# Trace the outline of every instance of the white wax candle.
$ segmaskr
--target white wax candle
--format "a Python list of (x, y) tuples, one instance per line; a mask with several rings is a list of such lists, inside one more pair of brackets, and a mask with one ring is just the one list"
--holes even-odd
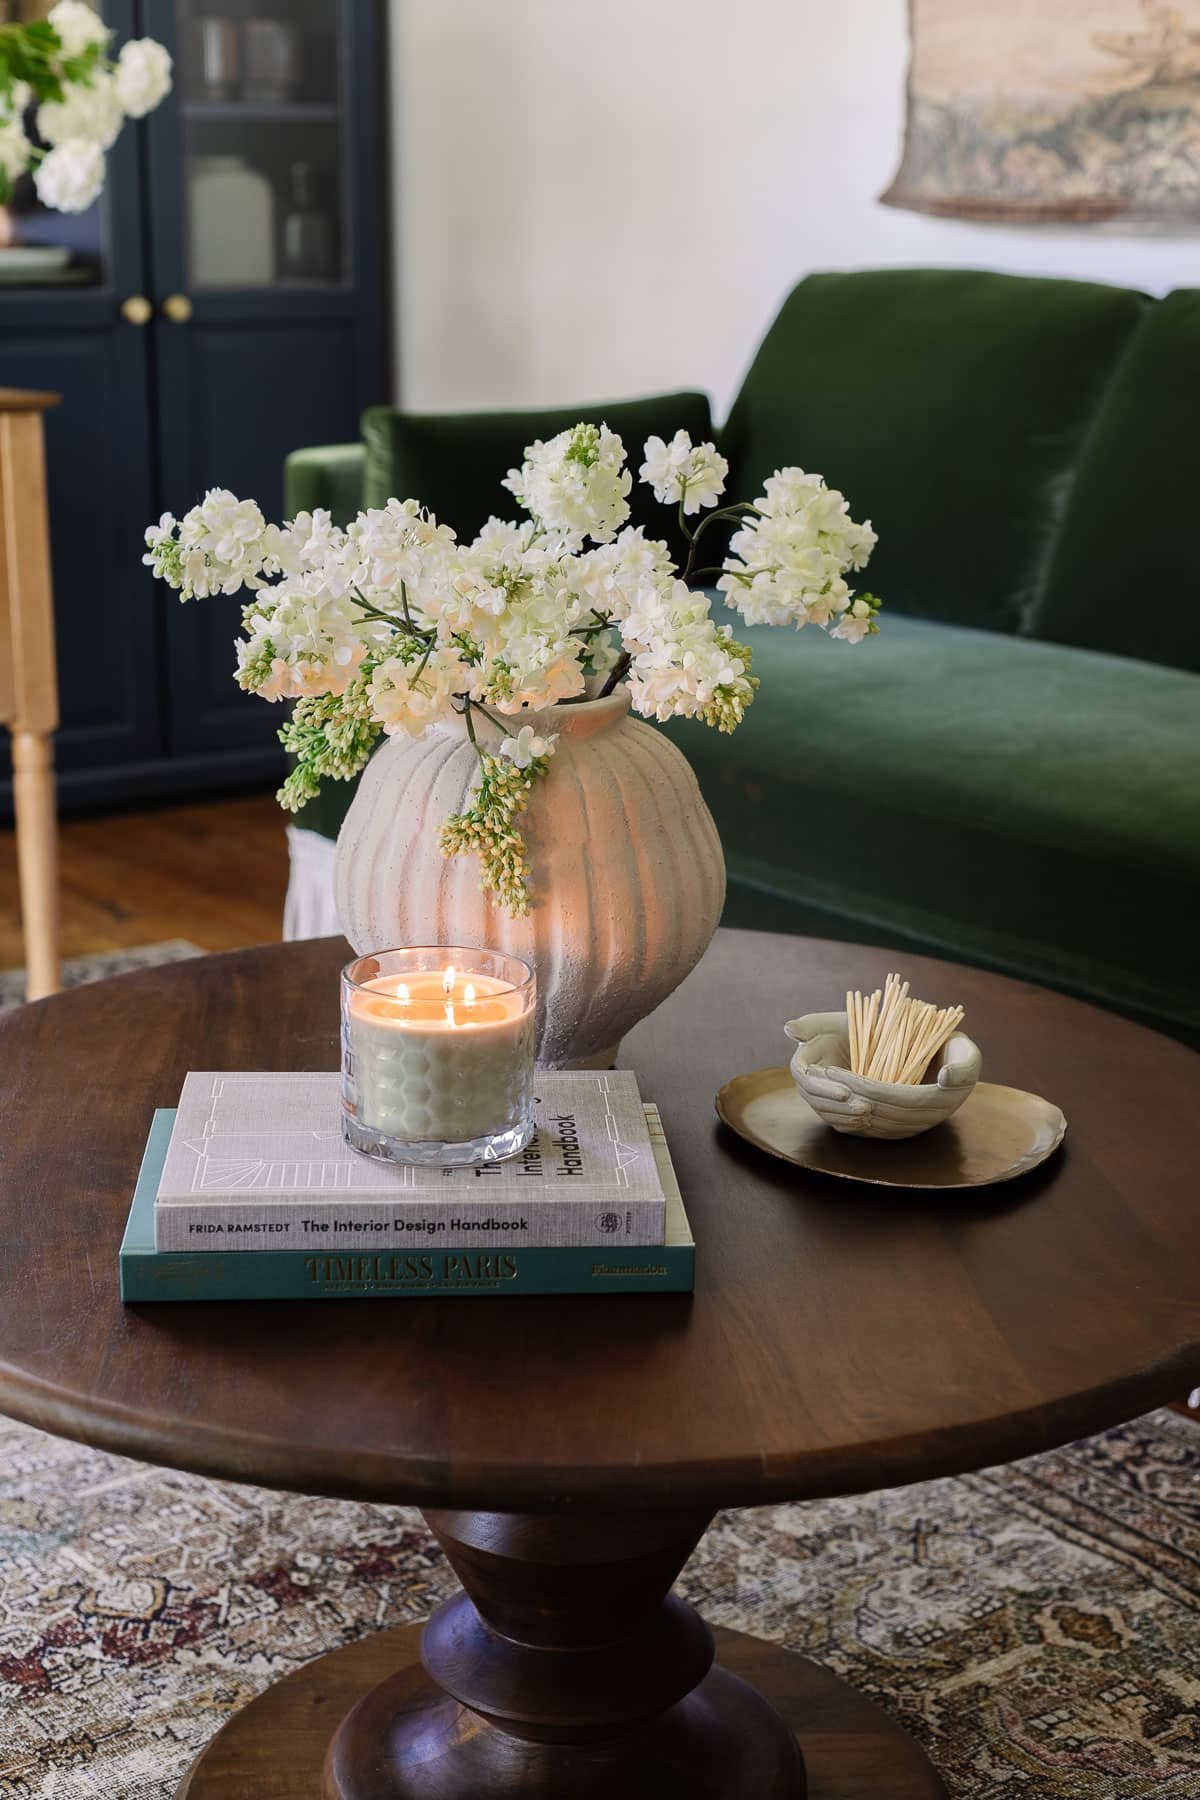
[(422, 971), (402, 976), (380, 976), (355, 988), (349, 1000), (349, 1034), (359, 1123), (395, 1139), (460, 1143), (507, 1130), (522, 1117), (532, 1065), (535, 1023), (529, 993), (491, 976), (447, 968), (442, 971)]

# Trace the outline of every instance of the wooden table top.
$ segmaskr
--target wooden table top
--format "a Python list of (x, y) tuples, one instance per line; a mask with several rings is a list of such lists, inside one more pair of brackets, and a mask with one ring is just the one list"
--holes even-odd
[[(906, 954), (748, 932), (723, 932), (682, 989), (627, 1039), (622, 1058), (660, 1106), (698, 1243), (696, 1295), (169, 1304), (121, 1308), (116, 1253), (153, 1107), (174, 1105), (187, 1068), (319, 1069), (337, 1066), (337, 972), (347, 948), (336, 939), (214, 956), (122, 977), (16, 1011), (0, 1027), (0, 1409), (39, 1426), (154, 1462), (305, 1491), (451, 1507), (536, 1510), (569, 1502), (658, 1506), (751, 1504), (874, 1488), (1008, 1459), (1106, 1426), (1183, 1392), (1200, 1377), (1200, 1189), (1196, 1167), (1200, 1057), (1162, 1036), (1032, 986)], [(729, 1076), (786, 1059), (785, 1018), (836, 1004), (847, 985), (874, 986), (897, 963), (929, 999), (964, 1002), (990, 1080), (1031, 1088), (1062, 1105), (1071, 1126), (1064, 1150), (1031, 1177), (971, 1194), (909, 1195), (807, 1175), (745, 1146), (715, 1120), (712, 1096)]]

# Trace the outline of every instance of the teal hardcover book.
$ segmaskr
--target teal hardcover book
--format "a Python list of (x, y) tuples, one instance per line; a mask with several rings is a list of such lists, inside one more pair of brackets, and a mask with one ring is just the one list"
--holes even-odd
[(341, 1252), (241, 1250), (214, 1254), (201, 1251), (156, 1251), (154, 1247), (154, 1203), (175, 1116), (174, 1109), (158, 1109), (154, 1115), (120, 1251), (121, 1298), (125, 1302), (472, 1295), (691, 1292), (694, 1284), (694, 1243), (656, 1108), (646, 1106), (647, 1121), (666, 1198), (666, 1243), (654, 1246), (588, 1247), (523, 1247), (510, 1250), (349, 1251)]

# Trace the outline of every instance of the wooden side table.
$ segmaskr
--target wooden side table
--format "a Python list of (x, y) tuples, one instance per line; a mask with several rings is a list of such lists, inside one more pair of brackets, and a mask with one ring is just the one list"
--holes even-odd
[(153, 1107), (174, 1104), (188, 1068), (335, 1068), (338, 969), (349, 953), (336, 939), (213, 956), (80, 989), (0, 1021), (0, 1408), (39, 1426), (135, 1456), (240, 1481), (421, 1507), (465, 1587), (424, 1628), (385, 1632), (319, 1659), (254, 1700), (217, 1735), (178, 1790), (188, 1800), (896, 1800), (947, 1800), (930, 1760), (883, 1711), (824, 1670), (755, 1639), (710, 1630), (670, 1586), (715, 1509), (862, 1491), (977, 1467), (1080, 1437), (1184, 1392), (1200, 1374), (1200, 1208), (1196, 1204), (1194, 1118), (1200, 1058), (1178, 1044), (1080, 1003), (977, 971), (903, 957), (916, 992), (963, 1000), (991, 1079), (1037, 1089), (1061, 1104), (1071, 1125), (1064, 1150), (1029, 1177), (1006, 1186), (939, 1195), (851, 1187), (768, 1160), (717, 1125), (711, 1099), (728, 1076), (786, 1058), (782, 1020), (881, 979), (895, 952), (725, 931), (683, 987), (627, 1040), (623, 1059), (660, 1107), (699, 1246), (696, 1295), (119, 1305), (116, 1252)]
[(52, 735), (59, 724), (42, 414), (60, 399), (49, 393), (0, 388), (0, 720), (9, 724), (12, 738), (14, 802), (22, 916), (26, 949), (27, 997), (34, 1000), (56, 992), (60, 985), (58, 910), (57, 834)]

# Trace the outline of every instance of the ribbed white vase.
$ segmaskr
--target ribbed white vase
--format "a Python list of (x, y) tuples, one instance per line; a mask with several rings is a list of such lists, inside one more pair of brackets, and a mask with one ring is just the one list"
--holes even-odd
[[(536, 783), (521, 824), (532, 864), (530, 913), (515, 920), (479, 888), (479, 864), (473, 856), (443, 857), (437, 841), (442, 820), (466, 805), (479, 765), (460, 721), (434, 727), (419, 739), (391, 738), (366, 768), (338, 839), (335, 892), (342, 930), (359, 955), (396, 946), (453, 943), (501, 949), (533, 962), (537, 973), (539, 1061), (548, 1067), (609, 1066), (623, 1035), (667, 997), (699, 960), (717, 927), (725, 896), (725, 870), (719, 836), (687, 760), (661, 732), (628, 717), (629, 695), (623, 689), (602, 700), (564, 705), (516, 721), (559, 736), (548, 776)], [(478, 735), (490, 748), (499, 742), (499, 732), (483, 723)]]

